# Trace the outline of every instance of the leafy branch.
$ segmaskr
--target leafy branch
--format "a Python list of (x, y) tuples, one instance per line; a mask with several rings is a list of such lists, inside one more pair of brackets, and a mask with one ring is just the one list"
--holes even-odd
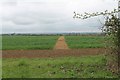
[(115, 9), (112, 11), (105, 10), (104, 12), (100, 12), (90, 13), (84, 12), (84, 14), (81, 14), (74, 12), (74, 14), (73, 18), (84, 19), (85, 19), (97, 16), (102, 15), (110, 15), (120, 12), (120, 10), (116, 9)]

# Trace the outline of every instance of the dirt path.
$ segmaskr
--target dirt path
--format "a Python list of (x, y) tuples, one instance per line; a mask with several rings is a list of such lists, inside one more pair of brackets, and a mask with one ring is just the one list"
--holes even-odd
[(58, 50), (60, 49), (52, 50), (3, 50), (2, 53), (2, 57), (5, 58), (43, 58), (54, 57), (52, 58), (57, 57), (72, 56), (74, 56), (78, 57), (84, 55), (94, 55), (103, 54), (105, 50), (106, 49), (100, 48), (90, 48), (86, 49), (68, 49)]
[(58, 41), (57, 41), (55, 46), (54, 49), (69, 49), (65, 41), (65, 40), (64, 36), (60, 36), (62, 37), (59, 37)]

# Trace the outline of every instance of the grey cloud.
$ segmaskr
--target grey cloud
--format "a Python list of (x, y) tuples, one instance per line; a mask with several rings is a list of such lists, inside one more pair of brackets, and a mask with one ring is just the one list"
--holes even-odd
[[(17, 6), (12, 6), (12, 7), (9, 5), (6, 7), (5, 5), (5, 12), (3, 11), (5, 14), (4, 13), (2, 18), (3, 22), (3, 32), (32, 32), (36, 33), (43, 32), (53, 32), (72, 31), (80, 31), (80, 32), (84, 31), (88, 32), (89, 31), (101, 31), (98, 29), (100, 25), (101, 26), (99, 22), (98, 23), (96, 16), (93, 20), (93, 18), (86, 20), (81, 20), (73, 19), (73, 10), (76, 10), (80, 8), (80, 5), (76, 6), (74, 3), (70, 3), (66, 0), (59, 0), (61, 1), (52, 0), (52, 2), (48, 1), (38, 0), (36, 1), (32, 0), (25, 0), (25, 2), (21, 0), (19, 0), (20, 2), (20, 3), (16, 1), (14, 4), (14, 0), (12, 3), (8, 1), (9, 2), (4, 4), (11, 4), (11, 5), (18, 4)], [(101, 6), (99, 7), (95, 7), (97, 8), (101, 8)], [(71, 0), (71, 1), (75, 2), (72, 0)], [(55, 4), (56, 2), (58, 4)], [(55, 1), (55, 3), (53, 2)], [(37, 2), (38, 1), (38, 4)], [(67, 2), (64, 2), (65, 1)], [(62, 4), (63, 3), (65, 4)]]
[(34, 20), (31, 19), (26, 17), (18, 17), (12, 20), (14, 24), (15, 23), (17, 25), (30, 25), (35, 23)]
[(67, 18), (63, 17), (63, 13), (62, 15), (55, 15), (55, 13), (48, 14), (50, 13), (46, 14), (48, 13), (44, 14), (43, 12), (36, 12), (38, 13), (29, 11), (25, 11), (21, 13), (18, 12), (14, 15), (8, 16), (4, 17), (6, 16), (3, 17), (3, 21), (7, 21), (11, 20), (14, 24), (19, 25), (23, 25), (38, 24), (53, 24), (61, 22)]
[(12, 6), (16, 6), (17, 4), (17, 0), (5, 0), (1, 1), (2, 3), (2, 5)]

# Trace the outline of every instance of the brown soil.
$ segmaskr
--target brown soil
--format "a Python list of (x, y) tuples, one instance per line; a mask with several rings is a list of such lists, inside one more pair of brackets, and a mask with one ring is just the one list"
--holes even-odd
[(70, 50), (72, 49), (68, 49), (58, 50), (60, 49), (54, 50), (3, 50), (2, 53), (2, 57), (5, 58), (44, 58), (53, 57), (57, 57), (72, 56), (77, 56), (88, 55), (92, 55), (103, 54), (105, 50), (106, 49), (99, 48), (95, 48), (91, 49), (93, 48), (90, 48), (86, 49), (74, 49)]
[(64, 36), (60, 36), (62, 37), (59, 37), (58, 41), (57, 41), (55, 46), (54, 49), (69, 49), (65, 41), (65, 40)]
[(2, 58), (2, 50), (0, 50), (0, 58)]

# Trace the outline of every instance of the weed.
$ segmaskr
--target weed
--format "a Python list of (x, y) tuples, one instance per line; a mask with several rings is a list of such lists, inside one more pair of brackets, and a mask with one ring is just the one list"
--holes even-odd
[(20, 59), (18, 66), (28, 66), (27, 62), (23, 59), (21, 61)]

